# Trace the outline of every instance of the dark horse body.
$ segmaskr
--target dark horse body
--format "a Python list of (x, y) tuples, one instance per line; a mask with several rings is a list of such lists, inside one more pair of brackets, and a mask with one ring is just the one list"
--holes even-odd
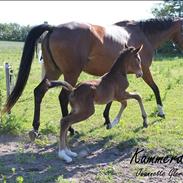
[[(57, 80), (62, 73), (64, 76), (64, 80), (68, 82), (74, 87), (82, 70), (83, 71), (93, 75), (100, 76), (109, 71), (112, 65), (119, 53), (126, 43), (137, 48), (141, 44), (145, 45), (140, 53), (142, 63), (143, 79), (152, 89), (156, 97), (156, 101), (158, 106), (158, 111), (160, 116), (164, 116), (159, 90), (153, 79), (149, 68), (151, 64), (154, 51), (157, 48), (165, 41), (171, 40), (183, 49), (182, 25), (183, 21), (180, 19), (151, 19), (149, 20), (136, 22), (134, 21), (123, 21), (110, 26), (104, 27), (96, 25), (73, 22), (68, 23), (55, 27), (47, 25), (40, 25), (33, 28), (29, 33), (26, 40), (23, 52), (17, 81), (14, 89), (10, 96), (4, 109), (4, 113), (10, 110), (16, 102), (21, 94), (26, 84), (29, 74), (34, 54), (36, 40), (41, 36), (44, 31), (49, 31), (42, 42), (42, 50), (46, 74), (42, 82), (36, 87), (34, 91), (35, 107), (33, 125), (34, 131), (38, 131), (40, 123), (39, 121), (40, 117), (40, 105), (45, 93), (48, 89), (45, 83), (46, 79), (53, 80)], [(62, 89), (59, 98), (63, 116), (68, 114), (67, 104), (68, 106), (68, 91)], [(111, 103), (109, 103), (104, 113), (106, 123), (110, 123), (108, 114)]]

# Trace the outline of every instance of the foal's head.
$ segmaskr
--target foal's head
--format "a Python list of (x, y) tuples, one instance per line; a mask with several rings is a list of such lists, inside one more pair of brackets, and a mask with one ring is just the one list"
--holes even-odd
[(132, 73), (136, 74), (136, 77), (142, 77), (143, 73), (141, 65), (141, 59), (139, 53), (142, 50), (143, 46), (142, 44), (141, 46), (137, 48), (133, 47), (129, 47), (126, 45), (125, 44), (125, 49), (127, 49), (126, 52), (127, 50), (126, 61), (126, 69), (127, 73)]

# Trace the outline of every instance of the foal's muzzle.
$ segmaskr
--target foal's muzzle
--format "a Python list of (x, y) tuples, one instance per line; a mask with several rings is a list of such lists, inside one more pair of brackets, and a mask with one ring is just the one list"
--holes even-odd
[(136, 77), (138, 78), (143, 76), (143, 72), (142, 71), (138, 71), (140, 72), (136, 73)]

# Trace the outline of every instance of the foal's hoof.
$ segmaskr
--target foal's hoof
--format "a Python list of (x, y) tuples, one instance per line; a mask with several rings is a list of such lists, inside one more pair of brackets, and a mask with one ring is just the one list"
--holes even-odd
[(67, 163), (71, 163), (72, 162), (72, 158), (66, 154), (65, 150), (62, 150), (58, 152), (58, 156), (61, 160), (62, 159)]
[(40, 134), (37, 132), (33, 130), (29, 132), (29, 137), (31, 141), (35, 141), (36, 138), (40, 137)]
[(165, 119), (165, 114), (157, 113), (157, 117), (158, 116), (162, 118)]

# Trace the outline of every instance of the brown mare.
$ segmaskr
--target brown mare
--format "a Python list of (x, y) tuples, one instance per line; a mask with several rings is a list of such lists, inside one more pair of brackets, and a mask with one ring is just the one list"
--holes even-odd
[[(155, 95), (158, 108), (158, 115), (163, 117), (164, 113), (159, 90), (153, 79), (150, 69), (154, 50), (167, 40), (171, 40), (182, 48), (183, 48), (183, 41), (182, 30), (183, 20), (181, 19), (151, 19), (144, 21), (127, 21), (119, 22), (114, 25), (104, 27), (96, 25), (73, 22), (60, 25), (56, 27), (45, 25), (39, 25), (33, 28), (29, 33), (26, 40), (21, 60), (17, 81), (14, 89), (8, 99), (3, 112), (8, 112), (13, 106), (19, 98), (22, 93), (27, 81), (31, 67), (31, 64), (33, 59), (36, 41), (41, 36), (44, 31), (49, 31), (42, 42), (42, 50), (45, 68), (46, 72), (45, 77), (37, 87), (35, 88), (34, 93), (35, 107), (34, 111), (33, 128), (34, 128), (33, 132), (38, 132), (40, 121), (40, 105), (43, 98), (48, 89), (46, 86), (46, 79), (53, 80), (57, 80), (62, 73), (64, 76), (64, 80), (68, 82), (74, 87), (82, 70), (83, 71), (93, 75), (100, 76), (109, 71), (111, 67), (125, 43), (137, 47), (141, 44), (145, 45), (140, 53), (142, 61), (143, 79), (152, 89)], [(60, 103), (63, 116), (68, 115), (68, 91), (63, 88), (59, 96)], [(104, 112), (106, 123), (110, 123), (109, 116), (109, 109), (111, 104), (110, 102)]]
[(121, 107), (119, 112), (115, 119), (111, 124), (111, 128), (118, 123), (123, 112), (127, 105), (127, 99), (134, 99), (138, 101), (140, 107), (143, 120), (143, 126), (147, 128), (147, 115), (144, 108), (141, 97), (135, 93), (130, 93), (126, 91), (129, 85), (127, 77), (127, 73), (134, 73), (138, 77), (142, 77), (143, 73), (141, 66), (141, 61), (139, 53), (143, 47), (136, 48), (132, 47), (128, 47), (125, 44), (125, 49), (121, 52), (118, 58), (117, 58), (109, 72), (105, 74), (101, 77), (97, 79), (80, 83), (75, 87), (77, 88), (72, 87), (69, 83), (60, 81), (53, 81), (49, 82), (47, 79), (48, 87), (51, 88), (57, 86), (61, 86), (70, 92), (69, 98), (69, 102), (71, 106), (71, 110), (70, 114), (61, 119), (60, 126), (61, 126), (60, 131), (60, 137), (59, 154), (58, 152), (59, 157), (69, 163), (69, 162), (73, 161), (71, 157), (76, 157), (77, 155), (76, 153), (71, 151), (68, 146), (67, 141), (67, 131), (71, 125), (79, 122), (84, 120), (88, 118), (93, 114), (94, 114), (95, 110), (94, 104), (106, 104), (114, 100), (115, 100), (121, 103)]

